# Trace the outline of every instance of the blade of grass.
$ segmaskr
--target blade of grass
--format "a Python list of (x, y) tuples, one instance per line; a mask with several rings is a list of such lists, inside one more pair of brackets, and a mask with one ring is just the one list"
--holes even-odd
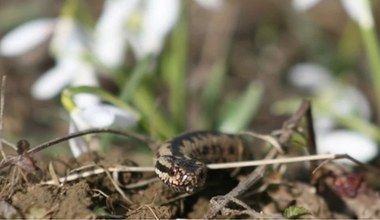
[(140, 111), (143, 115), (142, 120), (143, 127), (148, 131), (154, 136), (166, 139), (175, 135), (175, 130), (172, 125), (172, 123), (163, 116), (155, 104), (155, 101), (151, 94), (150, 89), (145, 86), (139, 86), (133, 98), (133, 101), (135, 105)]
[(373, 80), (372, 81), (374, 88), (376, 96), (377, 104), (378, 114), (380, 114), (380, 61), (380, 56), (379, 47), (376, 34), (374, 28), (368, 29), (361, 28), (361, 31), (367, 54), (370, 67), (370, 72)]
[[(380, 54), (375, 27), (373, 19), (373, 14), (371, 10), (371, 6), (370, 1), (366, 0), (362, 0), (364, 6), (368, 6), (364, 10), (359, 18), (362, 19), (358, 21), (358, 22), (361, 33), (365, 47), (369, 63), (371, 76), (372, 76), (372, 81), (376, 96), (376, 100), (378, 115), (380, 115), (380, 58)], [(378, 121), (380, 120), (378, 116)]]
[(214, 64), (211, 72), (210, 77), (201, 95), (201, 101), (202, 105), (201, 118), (199, 123), (200, 125), (199, 127), (203, 129), (208, 129), (212, 126), (212, 122), (216, 119), (215, 111), (215, 107), (220, 96), (221, 89), (225, 81), (226, 65), (225, 59), (221, 59), (223, 60)]
[(227, 106), (227, 111), (222, 116), (221, 122), (219, 128), (220, 131), (235, 133), (240, 131), (245, 128), (256, 113), (260, 104), (263, 93), (263, 86), (258, 82), (252, 82), (246, 90), (245, 93)]
[[(328, 105), (327, 105), (325, 101), (321, 101), (317, 99), (312, 100), (314, 112), (323, 112), (328, 115), (332, 116), (336, 121), (337, 119), (338, 124), (349, 129), (359, 132), (366, 135), (371, 138), (372, 138), (380, 143), (380, 129), (376, 125), (361, 118), (357, 116), (343, 116), (335, 111)], [(275, 114), (279, 115), (282, 114), (289, 114), (295, 111), (297, 106), (301, 100), (297, 98), (294, 98), (285, 100), (278, 101), (272, 105), (271, 111)]]
[(169, 108), (172, 115), (172, 122), (175, 126), (177, 130), (183, 130), (185, 125), (186, 113), (186, 73), (185, 75), (186, 67), (187, 45), (187, 34), (188, 36), (187, 25), (188, 27), (186, 16), (185, 10), (182, 10), (181, 17), (169, 40), (169, 46), (162, 56), (161, 64), (161, 68), (162, 76), (165, 82), (169, 88)]
[(154, 61), (153, 57), (149, 56), (144, 59), (140, 60), (136, 66), (132, 71), (129, 78), (125, 82), (121, 92), (120, 95), (121, 100), (128, 102), (134, 95), (137, 89), (142, 82), (145, 76), (152, 72), (153, 70), (152, 65)]

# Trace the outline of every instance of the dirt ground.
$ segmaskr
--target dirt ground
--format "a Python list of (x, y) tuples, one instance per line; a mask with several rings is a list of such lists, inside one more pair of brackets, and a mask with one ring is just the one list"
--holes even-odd
[[(205, 188), (191, 196), (176, 192), (161, 183), (153, 172), (116, 172), (114, 168), (129, 166), (152, 166), (152, 151), (136, 155), (129, 150), (134, 148), (134, 143), (123, 144), (122, 148), (114, 145), (108, 153), (90, 152), (76, 159), (69, 156), (67, 144), (30, 155), (23, 149), (19, 154), (6, 150), (7, 159), (0, 162), (0, 218), (44, 218), (117, 219), (132, 218), (253, 218), (274, 219), (291, 218), (324, 219), (337, 218), (380, 219), (379, 170), (373, 167), (344, 165), (328, 162), (321, 165), (312, 163), (302, 163), (242, 169), (239, 174), (231, 176), (229, 170), (210, 171)], [(238, 93), (249, 81), (258, 80), (264, 84), (266, 92), (256, 116), (249, 126), (249, 130), (267, 134), (277, 130), (289, 136), (276, 137), (287, 156), (275, 154), (268, 150), (257, 155), (257, 159), (297, 156), (304, 154), (291, 148), (297, 142), (301, 131), (301, 141), (313, 149), (304, 121), (305, 114), (298, 115), (298, 119), (290, 123), (293, 127), (282, 126), (289, 116), (270, 115), (271, 104), (277, 101), (298, 93), (284, 81), (286, 71), (297, 62), (307, 60), (330, 59), (335, 54), (325, 53), (326, 48), (338, 44), (347, 16), (339, 8), (339, 1), (327, 1), (331, 10), (312, 9), (311, 18), (326, 36), (317, 40), (311, 44), (303, 42), (295, 36), (289, 23), (292, 18), (284, 17), (288, 12), (283, 9), (287, 2), (274, 0), (256, 1), (241, 1), (240, 12), (231, 39), (227, 79), (229, 83), (223, 90), (222, 98)], [(32, 143), (39, 143), (67, 133), (68, 113), (63, 110), (58, 98), (47, 101), (36, 101), (31, 97), (30, 87), (43, 73), (54, 65), (47, 43), (22, 57), (0, 59), (0, 75), (8, 75), (5, 98), (4, 128), (1, 132), (1, 136), (13, 143), (22, 138), (27, 139)], [(188, 72), (189, 106), (187, 114), (188, 130), (194, 129), (192, 122), (200, 108), (198, 93), (211, 66), (208, 61), (218, 58), (218, 49), (202, 56), (204, 38), (209, 34), (215, 36), (226, 30), (216, 28), (210, 31), (204, 21), (211, 18), (210, 13), (193, 4), (190, 24)], [(23, 13), (13, 13), (10, 24), (1, 26), (0, 32), (1, 36), (22, 21), (41, 16), (58, 16), (61, 6), (61, 0), (51, 6), (47, 1), (22, 1), (0, 1), (0, 9), (8, 7), (30, 11), (31, 5), (35, 5), (30, 16), (23, 17)], [(373, 103), (374, 97), (366, 77), (353, 74), (345, 79), (356, 85)], [(100, 13), (102, 0), (90, 5), (95, 5), (94, 14)], [(223, 28), (225, 20), (221, 16), (213, 22)], [(378, 167), (380, 159), (376, 158), (371, 164)], [(361, 54), (357, 66), (363, 66)], [(111, 84), (111, 92), (116, 89)], [(64, 178), (73, 177), (69, 181)], [(311, 57), (311, 52), (317, 53)]]
[[(69, 157), (52, 157), (36, 162), (33, 154), (20, 151), (18, 156), (8, 156), (8, 162), (2, 160), (0, 203), (0, 216), (6, 218), (160, 218), (303, 218), (380, 218), (380, 204), (379, 193), (373, 188), (380, 185), (375, 177), (380, 171), (376, 168), (363, 165), (354, 170), (349, 166), (332, 163), (326, 163), (316, 168), (316, 163), (303, 163), (296, 166), (275, 165), (267, 167), (262, 165), (254, 169), (241, 169), (239, 174), (232, 177), (227, 170), (209, 171), (206, 187), (193, 195), (178, 193), (161, 183), (153, 172), (123, 172), (111, 171), (110, 167), (138, 166), (138, 162), (130, 160), (124, 155), (106, 157), (93, 151), (83, 155), (76, 160)], [(301, 133), (304, 141), (309, 142), (313, 137), (308, 137), (304, 124), (308, 121), (305, 112), (298, 112), (284, 124), (277, 142), (287, 151), (296, 144), (294, 138)], [(266, 159), (278, 157), (276, 150), (272, 149), (267, 154)], [(95, 170), (104, 170), (97, 174)], [(59, 179), (64, 176), (68, 179)]]

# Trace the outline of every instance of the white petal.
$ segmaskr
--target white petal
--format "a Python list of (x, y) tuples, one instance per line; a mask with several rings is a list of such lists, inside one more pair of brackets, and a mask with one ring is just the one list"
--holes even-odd
[(313, 123), (314, 127), (316, 133), (320, 134), (324, 134), (329, 132), (336, 126), (336, 122), (334, 118), (331, 116), (324, 116), (326, 115), (320, 116), (319, 117), (318, 112), (314, 112), (317, 113)]
[(96, 75), (95, 70), (92, 64), (91, 63), (83, 62), (80, 61), (78, 64), (76, 72), (76, 74), (73, 78), (72, 85), (75, 86), (79, 86), (83, 85), (90, 86), (98, 86), (99, 83), (98, 82)]
[[(375, 142), (371, 139), (359, 133), (347, 130), (339, 130), (341, 131), (336, 131), (323, 135), (317, 135), (317, 149), (318, 153), (348, 154), (358, 160), (362, 162), (367, 162), (374, 158), (378, 153), (378, 148)], [(341, 162), (347, 162), (346, 160)]]
[(77, 68), (79, 63), (69, 60), (63, 60), (57, 62), (56, 66), (49, 70), (33, 84), (32, 89), (32, 94), (34, 98), (44, 100), (49, 99), (59, 94), (62, 89), (69, 84), (72, 79), (76, 73)]
[(120, 66), (123, 62), (125, 58), (125, 55), (127, 47), (127, 43), (125, 39), (124, 32), (122, 29), (113, 29), (115, 30), (110, 30), (106, 32), (104, 30), (102, 34), (97, 34), (96, 40), (94, 46), (94, 54), (100, 63), (104, 65), (109, 68), (116, 68)]
[(79, 110), (78, 115), (91, 127), (97, 127), (97, 128), (113, 126), (121, 128), (126, 128), (135, 125), (138, 119), (132, 114), (128, 112), (122, 110), (110, 105), (96, 105), (98, 106), (93, 106), (85, 108)]
[(321, 1), (319, 0), (293, 0), (292, 2), (292, 6), (295, 7), (293, 8), (299, 11), (305, 11), (309, 9)]
[(59, 19), (55, 29), (53, 37), (51, 44), (51, 48), (55, 56), (62, 58), (76, 59), (81, 59), (84, 53), (87, 49), (88, 45), (87, 45), (89, 40), (83, 28), (72, 18), (64, 16)]
[[(353, 87), (346, 85), (341, 86), (335, 86), (336, 92), (336, 96), (332, 104), (333, 107), (336, 113), (343, 116), (348, 116), (352, 115), (357, 116), (364, 119), (370, 119), (371, 115), (371, 109), (368, 101), (364, 95), (360, 91)], [(326, 91), (327, 94), (330, 90)], [(329, 93), (333, 94), (334, 92)]]
[(223, 0), (196, 0), (197, 3), (203, 7), (210, 10), (215, 10), (219, 9), (223, 6), (224, 2)]
[[(93, 86), (97, 87), (98, 85), (98, 81), (96, 75), (95, 70), (92, 64), (83, 62), (80, 62), (76, 71), (76, 75), (73, 77), (73, 81), (71, 83), (72, 86)], [(84, 94), (78, 94), (73, 97), (74, 100), (78, 108), (79, 107), (85, 107), (94, 105), (98, 105), (100, 102), (100, 98), (94, 95), (90, 94), (82, 93)]]
[(85, 117), (83, 117), (83, 112), (85, 108), (74, 108), (70, 113), (70, 117), (73, 122), (78, 130), (83, 130), (91, 128), (91, 127)]
[(292, 85), (300, 89), (310, 91), (314, 93), (322, 90), (332, 85), (334, 80), (331, 76), (331, 72), (326, 68), (318, 64), (310, 63), (302, 63), (294, 65), (289, 72), (288, 79)]
[(15, 29), (3, 37), (0, 43), (0, 54), (4, 56), (10, 56), (8, 57), (17, 56), (23, 54), (36, 47), (40, 44), (47, 39), (48, 36), (52, 33), (56, 20), (54, 19), (49, 19), (39, 19), (27, 22), (20, 26)]
[(143, 58), (151, 54), (155, 55), (159, 54), (163, 46), (164, 40), (166, 36), (169, 32), (174, 26), (178, 18), (180, 6), (180, 2), (176, 0), (163, 0), (159, 1), (155, 0), (146, 0), (146, 7), (143, 13), (143, 22), (142, 26), (141, 33), (137, 42), (129, 41), (131, 42), (136, 54), (138, 58)]
[[(82, 154), (89, 151), (89, 147), (83, 138), (84, 137), (79, 137), (75, 138), (69, 139), (69, 145), (72, 153), (75, 158), (79, 157)], [(75, 125), (73, 121), (71, 119), (70, 123), (69, 132), (71, 134), (79, 131), (79, 130)]]
[(114, 115), (110, 112), (105, 109), (101, 106), (97, 105), (99, 106), (94, 106), (83, 109), (82, 108), (81, 114), (82, 118), (92, 127), (99, 128), (111, 126), (115, 119)]
[(105, 2), (104, 9), (96, 25), (94, 33), (94, 42), (93, 47), (94, 53), (98, 60), (104, 65), (111, 68), (115, 68), (121, 65), (124, 60), (125, 56), (126, 49), (125, 28), (125, 23), (133, 10), (136, 6), (138, 2), (137, 0), (109, 0)]
[(124, 129), (135, 125), (139, 119), (139, 117), (133, 112), (126, 111), (111, 105), (105, 105), (107, 104), (101, 106), (105, 109), (111, 113), (115, 116), (115, 121), (113, 122), (113, 126)]
[(368, 0), (342, 0), (342, 3), (347, 12), (353, 20), (354, 20), (361, 26), (368, 29), (373, 28), (374, 24), (374, 20), (373, 17)]
[(91, 94), (84, 93), (82, 94), (78, 94), (73, 97), (74, 101), (78, 108), (81, 108), (90, 106), (94, 106), (100, 103), (100, 101), (99, 97)]

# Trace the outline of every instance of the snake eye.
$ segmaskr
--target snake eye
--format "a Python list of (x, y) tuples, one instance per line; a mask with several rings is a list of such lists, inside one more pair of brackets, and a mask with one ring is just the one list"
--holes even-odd
[(168, 169), (168, 173), (170, 176), (174, 176), (175, 174), (175, 167), (171, 166), (173, 167), (170, 167), (169, 171)]
[(205, 174), (202, 170), (202, 172), (200, 172), (199, 177), (200, 179), (204, 179), (205, 178)]

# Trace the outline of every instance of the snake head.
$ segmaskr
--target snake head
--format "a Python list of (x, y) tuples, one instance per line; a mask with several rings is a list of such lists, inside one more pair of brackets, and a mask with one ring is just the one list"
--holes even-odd
[(205, 164), (197, 160), (189, 158), (167, 155), (165, 156), (161, 156), (157, 158), (155, 166), (155, 171), (161, 181), (176, 191), (181, 192), (186, 192), (191, 194), (199, 190), (204, 186), (206, 178), (207, 168)]

